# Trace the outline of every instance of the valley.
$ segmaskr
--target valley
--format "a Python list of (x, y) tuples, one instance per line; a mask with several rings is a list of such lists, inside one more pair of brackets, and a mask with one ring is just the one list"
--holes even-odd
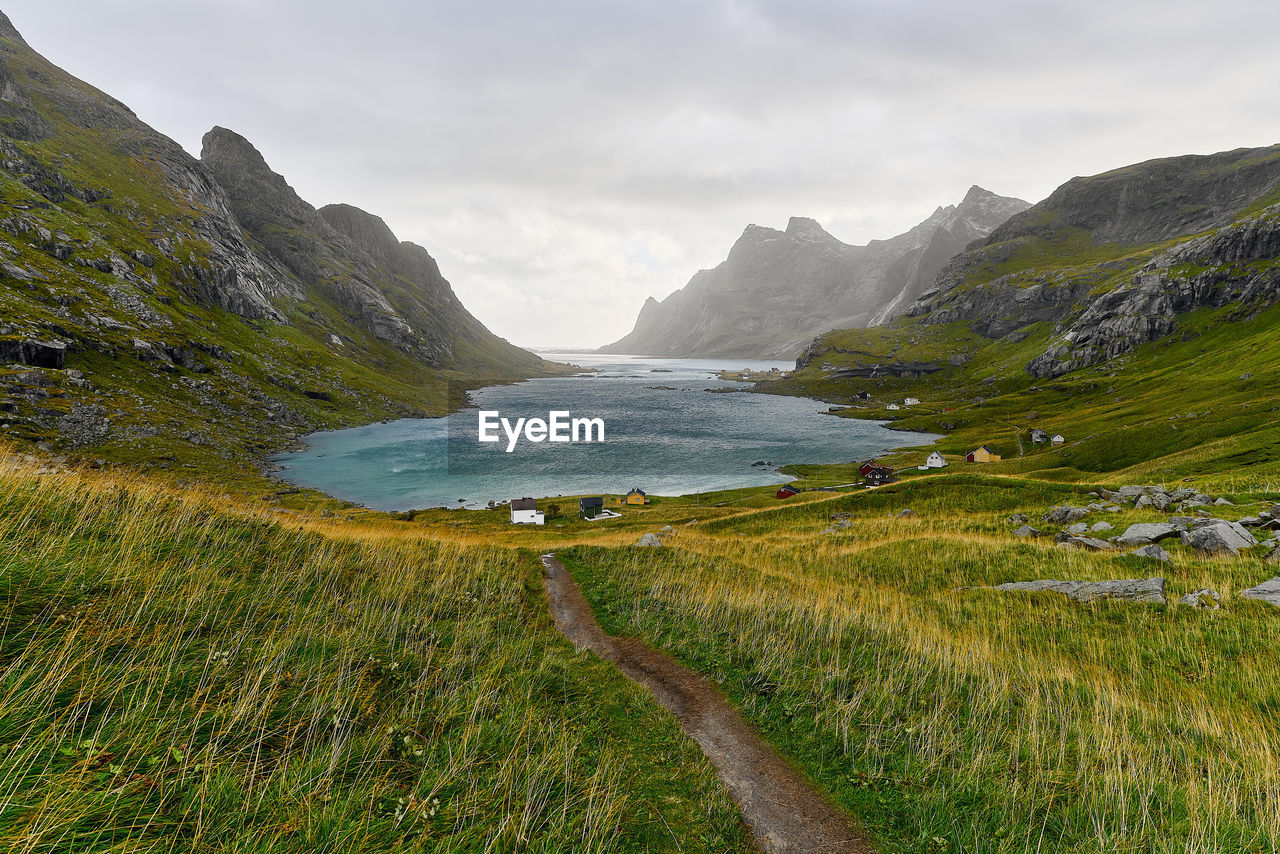
[[(803, 216), (779, 230), (751, 224), (721, 262), (663, 300), (647, 299), (630, 333), (593, 353), (525, 350), (492, 333), (457, 294), (485, 293), (534, 319), (567, 293), (583, 319), (614, 298), (600, 282), (536, 292), (522, 270), (565, 272), (591, 230), (566, 228), (550, 251), (436, 249), (488, 283), (455, 293), (435, 257), (356, 205), (308, 203), (245, 135), (212, 125), (194, 156), (116, 99), (45, 60), (0, 13), (0, 847), (23, 854), (138, 852), (756, 852), (1273, 854), (1280, 849), (1280, 429), (1280, 145), (1157, 158), (1065, 181), (1035, 205), (977, 187), (899, 236), (853, 246)], [(487, 182), (512, 160), (520, 173), (498, 205), (525, 239), (565, 226), (571, 178), (552, 168), (552, 201), (524, 221), (526, 192), (557, 145), (489, 147), (488, 115), (477, 119)], [(622, 260), (580, 274), (588, 279), (668, 272), (632, 229)], [(551, 442), (559, 412), (599, 426), (598, 441)], [(685, 177), (631, 175), (651, 204)], [(377, 123), (378, 104), (363, 102), (334, 137)], [(457, 236), (480, 207), (425, 218)], [(592, 197), (618, 188), (576, 159)], [(721, 205), (752, 204), (716, 172)], [(576, 314), (567, 328), (606, 337)]]

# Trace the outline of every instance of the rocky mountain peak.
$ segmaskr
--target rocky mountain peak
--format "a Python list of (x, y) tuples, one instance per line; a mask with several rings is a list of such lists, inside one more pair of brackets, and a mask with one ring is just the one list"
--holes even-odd
[(221, 126), (215, 126), (202, 137), (202, 148), (200, 159), (207, 164), (214, 162), (223, 163), (242, 172), (273, 176), (283, 181), (282, 177), (270, 170), (263, 155), (242, 135)]
[(21, 35), (14, 26), (6, 14), (0, 11), (0, 37), (16, 39), (24, 45), (26, 44)]
[(961, 205), (972, 204), (976, 204), (983, 201), (1001, 198), (995, 194), (975, 184), (971, 186), (961, 202)]
[(390, 259), (400, 247), (400, 241), (381, 218), (349, 204), (340, 203), (323, 206), (317, 212), (331, 227), (344, 234), (372, 256), (383, 259)]
[(806, 217), (791, 217), (786, 228), (786, 233), (795, 239), (807, 241), (832, 241), (836, 239), (825, 230), (816, 220)]

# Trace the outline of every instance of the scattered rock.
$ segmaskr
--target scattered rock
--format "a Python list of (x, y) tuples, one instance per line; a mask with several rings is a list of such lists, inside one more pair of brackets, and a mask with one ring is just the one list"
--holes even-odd
[(1262, 600), (1280, 608), (1280, 577), (1276, 577), (1252, 588), (1244, 590), (1239, 593), (1241, 598)]
[(1072, 524), (1089, 515), (1092, 511), (1087, 508), (1081, 508), (1068, 505), (1052, 507), (1043, 518), (1047, 523), (1063, 525)]
[(664, 536), (673, 535), (677, 533), (675, 528), (670, 525), (665, 525), (659, 532), (659, 536)]
[(1202, 589), (1185, 595), (1180, 598), (1180, 603), (1199, 609), (1218, 610), (1221, 606), (1221, 597), (1218, 592), (1208, 589)]
[(1113, 530), (1113, 526), (1111, 523), (1104, 521), (1099, 521), (1088, 528), (1089, 532), (1098, 533)]
[(1233, 502), (1229, 500), (1224, 497), (1220, 497), (1212, 503), (1217, 506), (1235, 506)]
[(1116, 544), (1126, 547), (1147, 545), (1176, 535), (1180, 532), (1174, 525), (1165, 523), (1140, 523), (1131, 525), (1118, 537), (1113, 540)]
[(1089, 526), (1084, 523), (1077, 523), (1072, 525), (1066, 529), (1067, 533), (1074, 535), (1079, 535), (1087, 533), (1089, 530)]
[(1152, 543), (1130, 552), (1131, 555), (1143, 558), (1158, 560), (1168, 562), (1172, 562), (1172, 555), (1156, 544)]
[(664, 544), (659, 536), (653, 533), (646, 533), (636, 543), (637, 546), (652, 547), (662, 547)]
[(1024, 524), (1028, 522), (1027, 514), (1019, 513), (1018, 514), (1014, 514), (1008, 517), (1008, 522), (1015, 524)]
[(1208, 554), (1237, 554), (1239, 549), (1257, 545), (1257, 540), (1242, 526), (1237, 523), (1216, 519), (1216, 523), (1198, 527), (1184, 535), (1187, 544), (1199, 551)]
[(1042, 532), (1028, 525), (1024, 525), (1012, 532), (1014, 536), (1023, 537), (1038, 537), (1043, 536)]
[(1097, 582), (1070, 580), (1042, 580), (997, 584), (994, 589), (1007, 592), (1037, 592), (1046, 591), (1064, 594), (1074, 601), (1086, 603), (1104, 599), (1115, 599), (1166, 604), (1164, 577), (1141, 579), (1127, 579)]
[(910, 508), (905, 508), (896, 513), (896, 518), (918, 518), (918, 514)]

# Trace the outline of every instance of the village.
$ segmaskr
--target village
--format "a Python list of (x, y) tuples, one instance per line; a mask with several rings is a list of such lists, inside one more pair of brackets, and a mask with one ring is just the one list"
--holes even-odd
[[(844, 488), (858, 488), (871, 489), (898, 482), (900, 473), (905, 473), (911, 469), (894, 469), (873, 459), (859, 461), (858, 475), (862, 482), (806, 488), (793, 482), (780, 485), (774, 494), (777, 500), (786, 500), (807, 491), (831, 492)], [(559, 512), (558, 504), (547, 504), (555, 510), (550, 514), (538, 508), (538, 499), (524, 497), (508, 501), (511, 524), (545, 525), (549, 516), (555, 517)], [(595, 521), (619, 518), (622, 514), (607, 507), (605, 496), (587, 496), (579, 498), (577, 518), (587, 521)], [(962, 462), (981, 465), (1001, 462), (1003, 456), (985, 443), (964, 455)], [(626, 493), (613, 498), (614, 507), (643, 506), (650, 503), (650, 497), (640, 488), (634, 487)], [(1060, 446), (1066, 443), (1066, 438), (1060, 433), (1050, 434), (1038, 426), (1029, 433), (1032, 445)], [(921, 472), (939, 471), (951, 465), (941, 452), (934, 450), (913, 470)], [(901, 405), (908, 406), (918, 405), (920, 401), (913, 397), (906, 397)], [(886, 408), (892, 410), (900, 407), (892, 402)], [(490, 502), (490, 510), (500, 506)], [(763, 461), (752, 465), (765, 465)]]

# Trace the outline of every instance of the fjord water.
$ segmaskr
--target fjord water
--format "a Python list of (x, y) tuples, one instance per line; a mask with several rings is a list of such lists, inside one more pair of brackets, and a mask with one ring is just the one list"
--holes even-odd
[[(748, 393), (748, 383), (718, 379), (719, 369), (790, 370), (791, 363), (735, 360), (659, 359), (609, 355), (556, 353), (544, 357), (581, 366), (592, 373), (483, 388), (470, 394), (471, 406), (445, 418), (407, 419), (309, 435), (305, 450), (276, 457), (284, 480), (373, 508), (392, 511), (440, 506), (480, 507), (512, 498), (625, 492), (635, 486), (653, 495), (674, 495), (784, 482), (792, 479), (756, 463), (840, 463), (870, 457), (894, 447), (931, 443), (936, 436), (888, 430), (882, 423), (830, 416), (827, 404), (813, 399)], [(551, 410), (568, 410), (572, 416), (604, 419), (604, 443), (533, 443), (523, 440), (508, 454), (505, 434), (497, 443), (478, 442), (478, 410), (500, 411), (502, 418), (547, 418)]]

